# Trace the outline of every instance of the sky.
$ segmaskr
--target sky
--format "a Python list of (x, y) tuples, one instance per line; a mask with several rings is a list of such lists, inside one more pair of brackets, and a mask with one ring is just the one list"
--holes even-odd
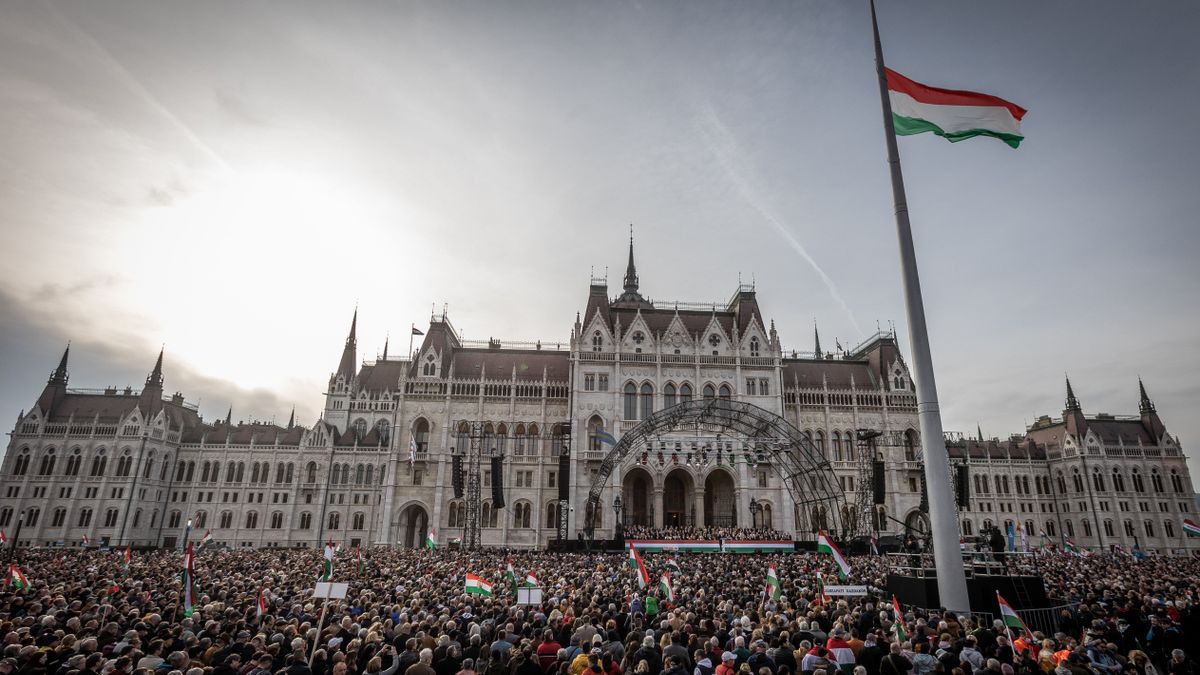
[[(234, 419), (315, 421), (356, 306), (360, 358), (373, 359), (390, 336), (392, 353), (404, 353), (411, 324), (422, 326), (443, 307), (465, 337), (566, 341), (594, 274), (618, 292), (632, 223), (643, 293), (656, 300), (723, 301), (741, 282), (755, 282), (764, 315), (775, 322), (786, 350), (811, 351), (814, 321), (825, 345), (851, 345), (894, 323), (907, 352), (907, 333), (867, 4), (863, 2), (463, 2), (259, 3), (42, 2), (0, 4), (0, 411), (11, 419), (32, 405), (69, 340), (72, 387), (139, 386), (163, 347), (167, 391), (181, 390), (210, 419), (233, 407)], [(1067, 373), (1086, 411), (1136, 415), (1138, 376), (1194, 462), (1200, 455), (1200, 335), (1196, 158), (1200, 156), (1200, 76), (1193, 39), (1200, 26), (1200, 3), (1017, 3), (1001, 13), (980, 3), (881, 1), (879, 15), (887, 65), (920, 82), (999, 95), (1027, 108), (1019, 150), (985, 137), (955, 144), (928, 134), (899, 138), (945, 428), (1007, 438), (1042, 414), (1061, 414)]]

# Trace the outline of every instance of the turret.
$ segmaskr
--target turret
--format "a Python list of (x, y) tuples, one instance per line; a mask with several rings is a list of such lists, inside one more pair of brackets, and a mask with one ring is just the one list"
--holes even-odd
[(1148, 395), (1140, 377), (1139, 378), (1139, 394), (1140, 398), (1139, 407), (1142, 423), (1149, 433), (1157, 442), (1161, 440), (1165, 433), (1165, 426), (1157, 414), (1155, 406)]
[(1068, 376), (1066, 382), (1067, 396), (1063, 416), (1067, 432), (1072, 434), (1079, 438), (1085, 437), (1087, 430), (1087, 423), (1080, 404), (1074, 393)]
[(352, 323), (345, 344), (343, 353), (335, 376), (343, 376), (348, 383), (355, 376), (356, 346), (357, 307), (353, 313)]
[(49, 416), (53, 410), (62, 402), (66, 395), (66, 390), (69, 378), (67, 368), (69, 356), (69, 342), (61, 357), (60, 362), (49, 378), (47, 384), (38, 400), (37, 405), (45, 416)]
[(162, 406), (163, 390), (163, 375), (162, 371), (163, 359), (163, 349), (161, 349), (151, 373), (146, 378), (145, 385), (140, 395), (139, 406), (147, 418), (154, 416)]

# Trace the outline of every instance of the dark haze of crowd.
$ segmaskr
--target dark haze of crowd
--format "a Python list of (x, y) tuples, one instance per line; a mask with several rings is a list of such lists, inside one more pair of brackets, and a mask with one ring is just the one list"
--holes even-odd
[[(318, 635), (322, 602), (312, 595), (323, 562), (321, 550), (200, 550), (195, 559), (196, 600), (190, 617), (181, 606), (183, 556), (176, 552), (134, 552), (126, 570), (123, 551), (28, 549), (15, 552), (29, 589), (6, 583), (0, 593), (0, 635), (4, 636), (0, 673), (208, 675), (359, 675), (622, 675), (626, 673), (678, 675), (976, 675), (1195, 674), (1200, 641), (1196, 593), (1200, 559), (1155, 557), (1139, 562), (1102, 556), (1048, 555), (1008, 562), (1043, 577), (1058, 609), (1051, 630), (1009, 634), (990, 615), (957, 615), (939, 610), (903, 609), (904, 639), (885, 588), (887, 557), (852, 556), (849, 583), (869, 586), (867, 597), (819, 598), (815, 576), (821, 572), (826, 584), (838, 584), (837, 567), (829, 554), (645, 554), (651, 584), (641, 590), (626, 554), (364, 549), (360, 566), (356, 550), (340, 551), (334, 560), (332, 581), (349, 583), (346, 599), (330, 601)], [(540, 605), (518, 606), (504, 571), (510, 557), (519, 583), (531, 572), (545, 591)], [(464, 594), (464, 575), (475, 574), (495, 585), (492, 597)], [(778, 600), (765, 593), (767, 564), (775, 563), (782, 588)], [(675, 599), (658, 590), (658, 579), (669, 568)], [(266, 600), (266, 615), (257, 616), (260, 591)]]

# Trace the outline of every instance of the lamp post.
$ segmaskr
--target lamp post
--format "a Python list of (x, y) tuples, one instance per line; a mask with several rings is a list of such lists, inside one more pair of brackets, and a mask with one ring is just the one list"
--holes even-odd
[(752, 516), (753, 527), (758, 529), (760, 516), (763, 509), (762, 504), (752, 497), (749, 505)]
[(620, 494), (614, 496), (612, 505), (615, 513), (614, 539), (619, 543), (623, 538), (623, 523), (621, 517), (623, 503)]
[(16, 550), (24, 521), (25, 514), (25, 510), (21, 509), (18, 514), (18, 521), (10, 546), (8, 554), (9, 559), (14, 562), (16, 561)]

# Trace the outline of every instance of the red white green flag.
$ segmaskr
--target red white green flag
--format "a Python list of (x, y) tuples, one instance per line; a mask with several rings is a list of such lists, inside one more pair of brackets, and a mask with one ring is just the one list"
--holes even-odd
[(1010, 641), (1012, 637), (1011, 632), (1011, 628), (1018, 628), (1024, 631), (1026, 635), (1032, 635), (1025, 623), (1020, 618), (1016, 612), (1003, 598), (997, 590), (996, 594), (1001, 618), (1006, 628), (1009, 632)]
[(264, 589), (260, 587), (256, 604), (256, 617), (260, 618), (267, 614), (267, 607), (268, 607)]
[(364, 572), (365, 568), (365, 564), (363, 560), (362, 554), (361, 547), (356, 547), (358, 569), (359, 573)]
[(525, 586), (530, 587), (537, 587), (539, 583), (533, 571), (531, 569), (527, 574), (525, 582)]
[(832, 540), (826, 534), (822, 529), (818, 532), (817, 545), (817, 553), (827, 553), (832, 555), (839, 568), (839, 576), (844, 579), (850, 574), (851, 567)]
[(777, 574), (775, 563), (770, 563), (768, 567), (764, 592), (766, 596), (775, 601), (781, 597), (781, 584)]
[(493, 585), (482, 578), (471, 573), (465, 574), (465, 585), (464, 589), (465, 593), (488, 597), (492, 595), (493, 589)]
[(10, 584), (14, 587), (20, 590), (28, 589), (30, 585), (26, 577), (15, 563), (10, 563), (9, 568), (9, 572)]
[(517, 582), (511, 556), (508, 556), (506, 564), (505, 578), (511, 586), (513, 594), (516, 595)]
[(1198, 525), (1193, 521), (1189, 519), (1183, 519), (1183, 531), (1189, 536), (1200, 537), (1200, 525)]
[(895, 627), (899, 641), (902, 642), (909, 640), (909, 634), (904, 621), (904, 614), (899, 605), (895, 595), (893, 595), (892, 606), (895, 619)]
[(664, 571), (660, 579), (659, 586), (659, 590), (662, 595), (664, 600), (671, 602), (675, 602), (675, 594), (670, 579), (670, 571)]
[(124, 553), (124, 567), (127, 572), (129, 568), (131, 561), (131, 546), (127, 545), (127, 547)]
[(1024, 108), (995, 96), (971, 91), (955, 90), (933, 87), (916, 82), (890, 69), (885, 68), (893, 124), (896, 135), (910, 135), (929, 132), (942, 136), (952, 143), (979, 136), (990, 136), (998, 139), (1016, 149), (1024, 138), (1019, 124), (1026, 112)]
[(184, 569), (182, 575), (184, 610), (184, 617), (190, 617), (194, 614), (195, 588), (194, 562), (193, 545), (189, 541), (185, 554)]
[(639, 589), (645, 589), (649, 583), (649, 578), (648, 573), (636, 549), (631, 543), (627, 545), (629, 555), (628, 560), (629, 566), (635, 571), (638, 581)]
[(8, 544), (7, 543), (8, 541), (6, 536), (2, 529), (1, 531), (0, 529), (0, 545)]

